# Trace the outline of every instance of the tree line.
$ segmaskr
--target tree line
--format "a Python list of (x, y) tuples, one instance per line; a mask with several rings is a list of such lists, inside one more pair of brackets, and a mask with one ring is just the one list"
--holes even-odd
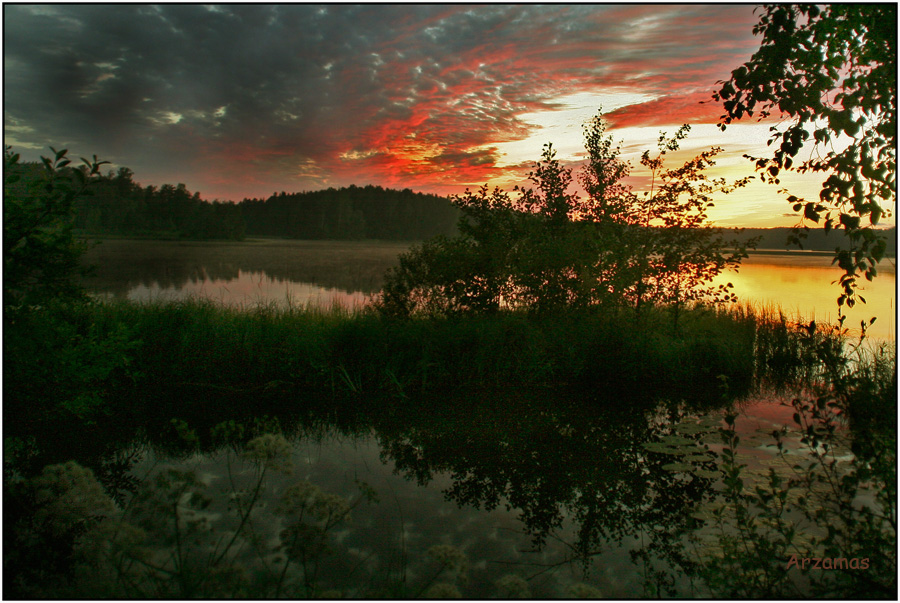
[(370, 185), (364, 187), (352, 186), (308, 192), (274, 194), (267, 199), (244, 199), (239, 205), (249, 235), (285, 237), (299, 239), (353, 239), (420, 240), (434, 236), (453, 233), (459, 212), (445, 197), (414, 192), (408, 188), (401, 191)]
[[(807, 230), (783, 227), (777, 228), (745, 228), (737, 236), (738, 240), (745, 242), (755, 238), (757, 242), (757, 251), (769, 250), (774, 251), (803, 249), (807, 251), (832, 252), (836, 249), (846, 245), (846, 239), (842, 230), (807, 229)], [(884, 256), (889, 257), (896, 257), (896, 226), (880, 232), (886, 242)]]
[[(74, 201), (72, 207), (72, 225), (76, 232), (84, 234), (193, 239), (241, 240), (247, 236), (265, 236), (301, 239), (341, 239), (422, 240), (436, 235), (452, 233), (459, 212), (447, 198), (404, 190), (385, 189), (379, 186), (332, 188), (313, 192), (277, 193), (265, 199), (247, 198), (239, 203), (203, 200), (199, 192), (191, 192), (183, 183), (143, 186), (134, 180), (134, 172), (125, 166), (102, 174), (95, 174), (91, 187)], [(20, 181), (15, 185), (23, 190), (39, 184), (45, 177), (45, 167), (39, 162), (20, 162), (14, 165)], [(78, 168), (63, 168), (74, 173)]]
[[(246, 235), (246, 229), (239, 207), (232, 203), (216, 201), (208, 202), (203, 200), (198, 192), (191, 193), (184, 184), (170, 184), (142, 186), (133, 180), (134, 172), (125, 166), (105, 174), (97, 172), (91, 176), (91, 186), (74, 198), (65, 218), (77, 234), (164, 237), (198, 239), (221, 239), (240, 240)], [(33, 190), (48, 186), (50, 179), (63, 183), (85, 177), (84, 165), (73, 169), (66, 164), (48, 176), (47, 167), (39, 162), (7, 162), (7, 169), (15, 174), (15, 183), (8, 185), (12, 193), (28, 197)]]
[[(202, 200), (200, 192), (190, 192), (184, 184), (142, 185), (134, 181), (134, 172), (125, 166), (96, 175), (90, 188), (72, 203), (72, 226), (80, 234), (211, 240), (241, 240), (248, 236), (278, 237), (313, 240), (354, 240), (363, 239), (417, 241), (440, 235), (454, 236), (461, 210), (445, 197), (370, 185), (335, 188), (308, 192), (274, 193), (267, 198), (246, 198), (238, 203)], [(776, 250), (800, 249), (831, 252), (842, 243), (842, 233), (807, 229), (799, 239), (792, 228), (746, 228), (737, 234), (737, 240), (744, 244), (755, 238), (759, 249)], [(24, 189), (42, 180), (45, 169), (40, 162), (19, 162), (14, 166), (20, 182), (14, 186)], [(884, 231), (887, 256), (896, 256), (896, 231), (895, 227)]]

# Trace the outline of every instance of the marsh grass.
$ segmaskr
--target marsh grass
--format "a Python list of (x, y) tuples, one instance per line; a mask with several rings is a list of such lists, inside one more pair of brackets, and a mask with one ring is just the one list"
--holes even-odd
[(355, 424), (375, 405), (405, 406), (403, 401), (443, 392), (530, 390), (565, 391), (609, 405), (647, 405), (661, 398), (713, 404), (749, 391), (754, 378), (754, 328), (751, 316), (701, 308), (684, 312), (676, 332), (665, 310), (643, 312), (639, 323), (628, 313), (589, 311), (536, 317), (511, 311), (485, 316), (394, 320), (369, 311), (336, 306), (325, 309), (295, 304), (262, 303), (236, 308), (201, 299), (172, 302), (97, 301), (71, 306), (64, 311), (35, 311), (17, 319), (5, 332), (5, 390), (15, 394), (16, 403), (6, 406), (6, 469), (32, 475), (48, 464), (70, 459), (66, 450), (93, 450), (89, 456), (103, 458), (106, 449), (142, 436), (162, 438), (173, 432), (172, 419), (202, 427), (201, 435), (219, 421), (315, 413), (341, 424)]
[(632, 324), (626, 314), (591, 312), (534, 317), (515, 312), (502, 312), (492, 316), (398, 320), (336, 306), (326, 309), (267, 303), (235, 309), (198, 299), (171, 303), (109, 302), (90, 306), (91, 320), (100, 328), (112, 331), (124, 324), (137, 344), (132, 363), (142, 375), (137, 389), (158, 400), (161, 396), (183, 400), (192, 393), (214, 395), (220, 403), (252, 392), (264, 399), (268, 394), (347, 398), (385, 394), (399, 396), (449, 388), (566, 387), (626, 393), (637, 398), (667, 396), (720, 399), (722, 382), (727, 382), (734, 396), (748, 389), (753, 379), (753, 316), (698, 308), (684, 314), (676, 332), (664, 311), (644, 314), (641, 324)]

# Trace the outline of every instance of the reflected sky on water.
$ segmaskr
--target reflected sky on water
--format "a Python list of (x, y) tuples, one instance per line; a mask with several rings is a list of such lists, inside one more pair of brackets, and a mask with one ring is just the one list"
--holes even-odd
[[(106, 240), (89, 252), (86, 261), (97, 266), (95, 275), (86, 282), (91, 289), (101, 294), (138, 301), (165, 300), (204, 297), (224, 304), (250, 307), (260, 303), (328, 308), (336, 304), (352, 309), (366, 303), (382, 287), (384, 273), (397, 263), (397, 256), (408, 248), (408, 244), (389, 242), (255, 240), (235, 243)], [(740, 300), (761, 307), (780, 307), (791, 320), (831, 323), (837, 322), (840, 269), (831, 264), (831, 255), (802, 252), (785, 253), (756, 253), (744, 261), (738, 273), (728, 272), (717, 277), (715, 284), (731, 282)], [(896, 258), (887, 258), (878, 265), (879, 274), (872, 282), (860, 281), (860, 293), (867, 303), (844, 309), (846, 327), (858, 330), (860, 320), (879, 317), (868, 333), (873, 338), (892, 342), (896, 324)]]
[[(836, 323), (838, 319), (837, 297), (843, 292), (836, 282), (843, 272), (831, 264), (831, 255), (796, 252), (787, 254), (755, 254), (744, 260), (738, 273), (729, 272), (719, 275), (715, 284), (731, 282), (739, 299), (759, 307), (779, 307), (790, 319), (808, 321), (814, 319), (820, 323)], [(858, 304), (853, 308), (844, 307), (845, 325), (858, 333), (860, 320), (868, 320), (874, 316), (879, 318), (869, 331), (869, 336), (886, 341), (894, 339), (896, 308), (896, 258), (887, 258), (878, 265), (878, 276), (871, 282), (861, 280), (859, 294), (866, 299), (866, 304)]]
[(138, 284), (129, 289), (126, 296), (129, 300), (142, 302), (149, 301), (173, 301), (190, 298), (200, 298), (209, 299), (230, 306), (251, 307), (273, 303), (280, 306), (327, 308), (337, 305), (344, 308), (353, 309), (366, 305), (373, 295), (358, 291), (351, 291), (330, 287), (325, 287), (309, 282), (300, 282), (270, 277), (266, 272), (245, 272), (240, 269), (235, 277), (226, 279), (204, 278), (189, 281), (179, 286), (164, 287), (155, 282), (148, 284)]

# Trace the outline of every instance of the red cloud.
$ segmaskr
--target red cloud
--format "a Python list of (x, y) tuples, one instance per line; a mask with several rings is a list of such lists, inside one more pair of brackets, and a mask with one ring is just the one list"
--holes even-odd
[(667, 96), (643, 103), (620, 108), (605, 115), (611, 128), (622, 128), (632, 126), (663, 126), (702, 123), (718, 123), (718, 119), (722, 112), (721, 107), (712, 101), (710, 92), (705, 91), (678, 95)]
[[(603, 7), (574, 19), (565, 9), (532, 12), (532, 21), (518, 22), (519, 11), (511, 10), (480, 33), (476, 43), (449, 54), (434, 54), (426, 27), (442, 32), (448, 21), (457, 20), (470, 7), (454, 7), (423, 21), (412, 16), (395, 24), (396, 36), (371, 48), (378, 61), (351, 60), (335, 67), (330, 89), (338, 97), (323, 118), (306, 127), (304, 141), (292, 149), (285, 139), (276, 155), (291, 151), (311, 158), (329, 183), (370, 183), (436, 192), (454, 192), (510, 174), (521, 176), (521, 169), (498, 169), (495, 143), (526, 138), (530, 132), (521, 115), (553, 107), (553, 98), (585, 91), (632, 90), (660, 96), (652, 101), (622, 108), (606, 115), (613, 127), (679, 125), (683, 123), (716, 123), (722, 110), (710, 100), (715, 83), (752, 53), (753, 40), (748, 41), (753, 12), (707, 7), (685, 8), (636, 6)], [(227, 153), (236, 160), (262, 156), (260, 145), (250, 144)], [(724, 29), (743, 32), (739, 35), (722, 35)]]

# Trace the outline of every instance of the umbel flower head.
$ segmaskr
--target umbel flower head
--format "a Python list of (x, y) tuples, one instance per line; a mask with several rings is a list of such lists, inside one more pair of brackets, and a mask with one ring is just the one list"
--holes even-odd
[(527, 581), (523, 578), (514, 574), (508, 574), (499, 579), (494, 583), (497, 589), (498, 597), (502, 599), (527, 599), (531, 598), (531, 592)]
[(287, 488), (280, 499), (277, 509), (279, 513), (289, 516), (300, 516), (307, 513), (317, 520), (331, 523), (349, 518), (350, 512), (350, 506), (347, 500), (338, 495), (326, 492), (308, 481), (300, 481)]
[(456, 574), (458, 580), (464, 583), (469, 567), (469, 560), (463, 552), (455, 546), (442, 544), (433, 546), (427, 552), (429, 556), (435, 559), (443, 564), (445, 569)]
[(242, 454), (245, 459), (258, 464), (265, 469), (272, 469), (287, 474), (291, 473), (293, 466), (291, 455), (292, 447), (282, 434), (264, 434), (247, 443)]
[(96, 520), (110, 516), (115, 512), (114, 503), (106, 494), (90, 469), (81, 466), (73, 461), (45, 467), (41, 475), (34, 482), (36, 512), (35, 517), (38, 522), (45, 522), (55, 533), (64, 534), (80, 523), (92, 519)]

